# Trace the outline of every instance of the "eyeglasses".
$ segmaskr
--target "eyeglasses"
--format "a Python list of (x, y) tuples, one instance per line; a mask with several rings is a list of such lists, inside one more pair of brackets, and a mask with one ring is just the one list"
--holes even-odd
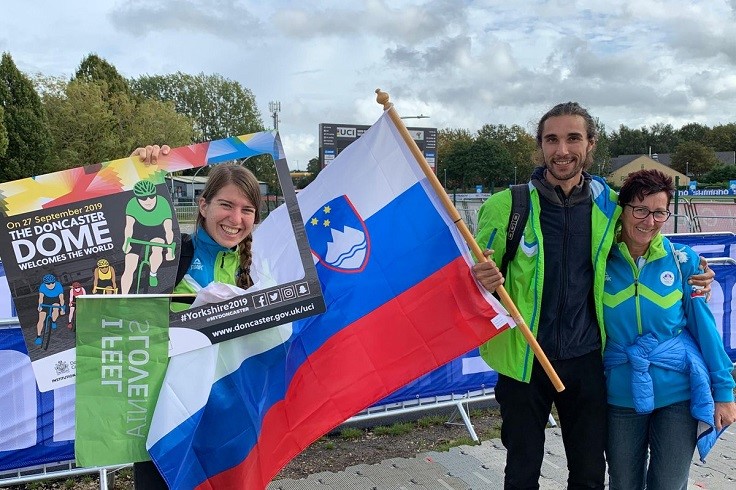
[(632, 208), (632, 214), (634, 218), (641, 219), (645, 219), (651, 214), (656, 222), (666, 222), (671, 215), (671, 212), (667, 211), (658, 210), (652, 211), (645, 207), (641, 206), (633, 206), (629, 204), (625, 205)]

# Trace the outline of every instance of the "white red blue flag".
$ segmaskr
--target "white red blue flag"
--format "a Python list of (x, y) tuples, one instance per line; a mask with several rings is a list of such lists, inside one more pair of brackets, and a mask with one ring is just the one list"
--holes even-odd
[[(471, 257), (466, 246), (387, 112), (366, 132), (346, 149), (297, 197), (327, 305), (326, 313), (172, 357), (149, 432), (148, 451), (172, 489), (265, 488), (278, 471), (303, 449), (339, 424), (407, 383), (478, 346), (512, 323), (499, 303), (479, 287), (470, 274)], [(256, 273), (280, 283), (293, 280), (299, 253), (283, 205), (259, 226), (254, 239)]]

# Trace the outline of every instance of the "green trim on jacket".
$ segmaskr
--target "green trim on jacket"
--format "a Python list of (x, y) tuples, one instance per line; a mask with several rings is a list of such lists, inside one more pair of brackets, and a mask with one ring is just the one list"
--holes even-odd
[[(509, 263), (504, 286), (535, 337), (537, 335), (544, 277), (544, 242), (541, 232), (539, 195), (537, 189), (529, 182), (531, 206), (523, 237), (515, 256)], [(605, 275), (606, 260), (614, 239), (615, 224), (621, 211), (617, 204), (617, 194), (599, 177), (593, 176), (591, 191), (593, 200), (591, 250), (595, 274), (594, 281), (595, 309), (602, 340), (605, 346), (605, 334), (602, 303)], [(531, 376), (533, 353), (518, 328), (513, 328), (503, 332), (481, 346), (480, 353), (487, 364), (500, 373), (520, 381), (528, 382)], [(479, 210), (476, 241), (481, 248), (494, 250), (493, 259), (499, 265), (505, 252), (507, 227), (511, 208), (511, 191), (507, 189), (489, 197)]]
[[(217, 253), (214, 263), (213, 272), (214, 278), (212, 282), (218, 282), (232, 285), (236, 285), (235, 271), (239, 270), (240, 264), (240, 258), (237, 250), (224, 250)], [(181, 294), (197, 294), (199, 290), (207, 286), (207, 284), (201, 285), (196, 282), (188, 273), (174, 288), (174, 293)], [(192, 305), (185, 303), (179, 303), (172, 301), (170, 304), (171, 311), (176, 312), (182, 311), (188, 309)]]

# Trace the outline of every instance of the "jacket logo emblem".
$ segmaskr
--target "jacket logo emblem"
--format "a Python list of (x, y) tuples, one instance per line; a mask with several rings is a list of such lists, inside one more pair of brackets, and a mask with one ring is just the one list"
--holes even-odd
[(675, 276), (673, 272), (669, 271), (663, 271), (660, 276), (660, 280), (663, 285), (668, 286), (668, 287), (673, 285), (675, 280)]

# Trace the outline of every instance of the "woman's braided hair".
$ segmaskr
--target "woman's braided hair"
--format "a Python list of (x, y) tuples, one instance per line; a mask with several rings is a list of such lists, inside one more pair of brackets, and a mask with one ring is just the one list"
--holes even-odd
[[(213, 197), (224, 187), (229, 184), (235, 185), (242, 193), (256, 208), (255, 223), (260, 223), (260, 214), (261, 196), (259, 183), (254, 174), (246, 168), (236, 164), (219, 164), (212, 168), (209, 173), (207, 182), (200, 196), (205, 202), (210, 203)], [(239, 267), (236, 278), (236, 285), (244, 289), (254, 284), (250, 276), (250, 269), (252, 262), (252, 234), (248, 234), (238, 245), (239, 259)], [(198, 212), (196, 224), (198, 228), (204, 228), (204, 217)]]

